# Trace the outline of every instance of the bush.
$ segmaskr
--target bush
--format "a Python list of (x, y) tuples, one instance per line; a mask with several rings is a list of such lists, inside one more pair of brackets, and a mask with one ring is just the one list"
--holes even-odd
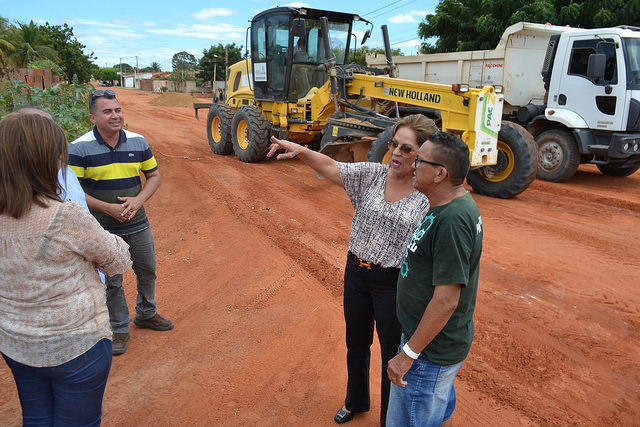
[(90, 95), (94, 89), (93, 85), (58, 84), (48, 89), (42, 89), (28, 86), (22, 81), (3, 80), (0, 84), (0, 118), (18, 108), (25, 107), (33, 107), (41, 109), (51, 114), (64, 131), (69, 142), (73, 140), (92, 129), (93, 125), (88, 116), (88, 106)]
[(64, 77), (63, 72), (59, 65), (52, 61), (48, 59), (40, 59), (33, 61), (28, 64), (28, 68), (39, 69), (50, 69), (53, 75)]

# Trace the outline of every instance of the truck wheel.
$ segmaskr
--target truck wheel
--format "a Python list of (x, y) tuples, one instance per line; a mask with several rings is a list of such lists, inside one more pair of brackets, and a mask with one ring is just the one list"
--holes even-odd
[(233, 111), (231, 107), (225, 104), (218, 103), (214, 103), (209, 110), (207, 118), (207, 131), (208, 141), (211, 149), (214, 154), (224, 155), (233, 153), (233, 146), (231, 138), (231, 124), (233, 116)]
[(597, 164), (597, 168), (605, 175), (620, 177), (625, 177), (630, 175), (634, 173), (640, 169), (640, 166), (627, 166), (629, 167), (621, 166), (616, 167), (609, 165), (603, 165)]
[(538, 164), (537, 159), (536, 144), (531, 134), (522, 127), (512, 122), (503, 121), (498, 137), (498, 157), (496, 165), (482, 167), (469, 172), (467, 181), (476, 193), (493, 197), (506, 198), (514, 197), (528, 188), (535, 178)]
[(266, 120), (259, 109), (254, 106), (245, 106), (239, 108), (234, 115), (231, 126), (232, 130), (232, 135), (233, 149), (238, 159), (244, 162), (257, 162), (263, 159), (268, 151), (270, 144), (271, 125)]
[(391, 154), (388, 147), (388, 141), (392, 138), (393, 128), (394, 127), (390, 127), (378, 134), (378, 138), (374, 141), (368, 154), (367, 155), (369, 162), (376, 162), (384, 164), (390, 164), (391, 160)]
[(539, 157), (539, 167), (537, 177), (543, 180), (554, 182), (562, 182), (571, 178), (576, 172), (580, 163), (580, 157), (574, 137), (567, 131), (560, 129), (552, 129), (541, 133), (536, 139)]

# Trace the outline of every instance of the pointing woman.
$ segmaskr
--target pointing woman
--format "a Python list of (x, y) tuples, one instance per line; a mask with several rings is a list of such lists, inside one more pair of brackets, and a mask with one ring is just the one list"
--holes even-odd
[(347, 362), (348, 377), (345, 403), (333, 419), (339, 424), (352, 420), (354, 413), (365, 412), (370, 409), (369, 375), (370, 353), (375, 325), (381, 348), (381, 425), (385, 425), (386, 413), (389, 394), (389, 380), (386, 373), (388, 361), (396, 354), (400, 341), (401, 329), (396, 316), (396, 286), (401, 260), (411, 235), (429, 208), (428, 198), (413, 188), (412, 177), (413, 165), (417, 151), (430, 134), (438, 130), (433, 121), (421, 115), (412, 115), (400, 120), (395, 124), (389, 146), (391, 153), (391, 165), (364, 162), (360, 163), (340, 163), (327, 156), (292, 142), (271, 137), (274, 144), (267, 156), (272, 157), (279, 149), (285, 152), (277, 155), (278, 160), (298, 157), (314, 170), (332, 182), (344, 188), (354, 208), (344, 279), (344, 312), (346, 328)]

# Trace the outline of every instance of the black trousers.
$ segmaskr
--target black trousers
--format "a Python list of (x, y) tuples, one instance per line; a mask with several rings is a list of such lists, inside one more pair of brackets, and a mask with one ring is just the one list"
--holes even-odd
[(369, 377), (371, 346), (373, 342), (373, 329), (375, 324), (380, 344), (382, 364), (381, 369), (381, 426), (385, 425), (386, 415), (389, 397), (390, 382), (387, 375), (387, 362), (396, 355), (400, 342), (401, 328), (396, 315), (396, 292), (399, 269), (393, 268), (380, 269), (361, 267), (357, 258), (349, 252), (345, 270), (344, 285), (344, 312), (346, 327), (347, 360), (348, 378), (345, 406), (347, 410), (354, 412), (367, 412), (370, 408), (370, 400)]

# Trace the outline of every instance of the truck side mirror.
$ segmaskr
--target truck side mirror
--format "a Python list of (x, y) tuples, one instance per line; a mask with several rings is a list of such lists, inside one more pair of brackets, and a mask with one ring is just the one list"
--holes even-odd
[(294, 18), (292, 24), (292, 35), (295, 37), (306, 37), (306, 26), (305, 19), (303, 18)]
[(589, 57), (587, 67), (587, 77), (594, 82), (595, 82), (603, 78), (605, 73), (606, 58), (606, 54), (590, 54)]

